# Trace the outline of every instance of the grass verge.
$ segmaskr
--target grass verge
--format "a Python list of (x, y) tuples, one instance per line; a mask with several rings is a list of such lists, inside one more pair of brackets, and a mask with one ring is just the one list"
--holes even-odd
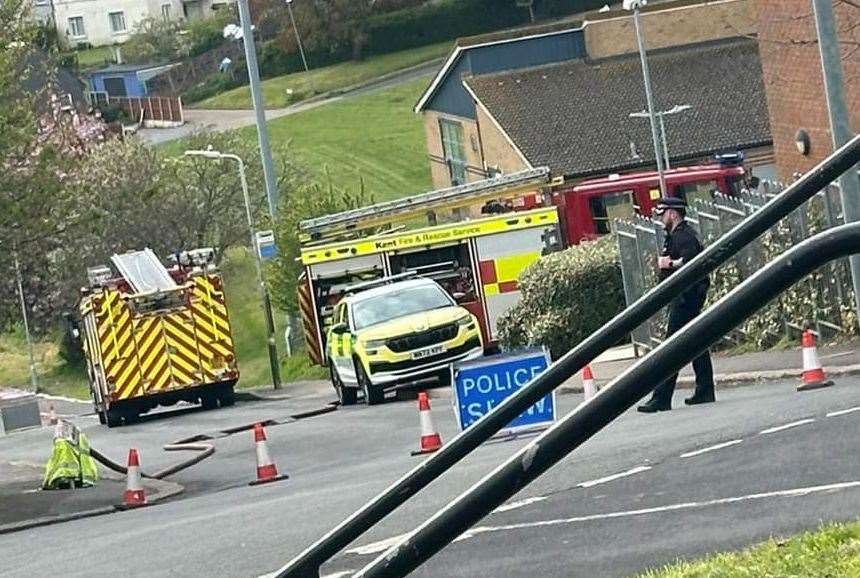
[[(447, 41), (414, 49), (375, 57), (360, 61), (342, 63), (310, 71), (290, 74), (268, 79), (261, 83), (264, 101), (267, 108), (282, 108), (308, 98), (316, 94), (320, 94), (366, 82), (387, 74), (441, 58), (449, 53), (452, 43)], [(193, 105), (197, 108), (216, 109), (248, 109), (252, 108), (249, 87), (243, 86), (203, 100)]]
[(724, 553), (711, 556), (699, 561), (679, 563), (642, 574), (640, 578), (825, 578), (860, 576), (860, 523), (845, 524), (827, 524), (814, 531), (801, 534), (785, 540), (774, 538), (738, 553)]

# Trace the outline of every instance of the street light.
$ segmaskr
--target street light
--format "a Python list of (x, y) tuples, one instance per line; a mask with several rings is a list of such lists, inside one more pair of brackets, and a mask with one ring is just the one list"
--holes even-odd
[(663, 196), (667, 196), (662, 156), (660, 150), (657, 122), (655, 116), (649, 65), (648, 64), (645, 46), (644, 33), (641, 28), (640, 10), (647, 4), (647, 0), (623, 0), (623, 9), (633, 12), (634, 23), (643, 74), (646, 97), (651, 128), (654, 152), (656, 160), (661, 192)]
[[(668, 115), (674, 115), (688, 110), (692, 108), (690, 105), (676, 105), (671, 109), (654, 113), (659, 119), (660, 132), (663, 144), (663, 152), (665, 165), (665, 169), (668, 170), (671, 168), (670, 161), (670, 157), (667, 138), (665, 128), (664, 117)], [(650, 118), (651, 116), (648, 111), (644, 111), (640, 112), (628, 114), (630, 118)]]
[(271, 373), (274, 389), (281, 389), (281, 383), (277, 350), (275, 338), (275, 331), (271, 303), (264, 279), (262, 261), (257, 245), (255, 228), (251, 210), (250, 197), (245, 172), (244, 161), (238, 156), (209, 149), (207, 150), (186, 150), (183, 156), (194, 157), (201, 157), (213, 160), (231, 160), (238, 163), (240, 180), (242, 188), (251, 243), (251, 248), (254, 254), (258, 282), (262, 299), (267, 330), (268, 349)]

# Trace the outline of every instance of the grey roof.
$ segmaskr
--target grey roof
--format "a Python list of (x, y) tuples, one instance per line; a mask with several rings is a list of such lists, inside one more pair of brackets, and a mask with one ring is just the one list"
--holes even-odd
[[(533, 166), (549, 166), (557, 175), (584, 176), (630, 169), (655, 164), (648, 118), (628, 118), (629, 114), (647, 109), (639, 57), (635, 54), (597, 61), (579, 60), (518, 71), (468, 78), (464, 83), (496, 120)], [(671, 158), (678, 160), (707, 156), (716, 151), (754, 148), (771, 144), (772, 139), (757, 42), (749, 39), (733, 39), (649, 52), (649, 60), (657, 110), (667, 110), (676, 105), (690, 105), (692, 109), (665, 119)]]

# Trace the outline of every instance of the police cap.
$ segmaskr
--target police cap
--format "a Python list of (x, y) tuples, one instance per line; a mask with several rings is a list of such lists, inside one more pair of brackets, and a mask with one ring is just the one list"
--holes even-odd
[(654, 214), (659, 216), (671, 209), (675, 210), (683, 214), (685, 214), (687, 206), (685, 202), (680, 198), (668, 197), (664, 197), (659, 200), (654, 210)]

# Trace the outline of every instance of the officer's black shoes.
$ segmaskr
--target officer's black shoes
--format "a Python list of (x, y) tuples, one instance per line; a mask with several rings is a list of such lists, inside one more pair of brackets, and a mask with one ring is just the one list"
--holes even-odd
[(652, 399), (646, 403), (637, 407), (638, 411), (644, 413), (654, 413), (662, 411), (667, 411), (671, 410), (671, 404), (662, 402)]
[(694, 395), (684, 400), (685, 404), (689, 406), (716, 402), (714, 394), (709, 395)]

